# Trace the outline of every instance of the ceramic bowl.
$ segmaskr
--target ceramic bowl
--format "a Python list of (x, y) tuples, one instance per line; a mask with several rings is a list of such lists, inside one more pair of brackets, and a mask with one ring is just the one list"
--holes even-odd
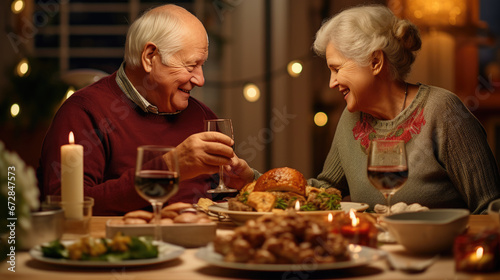
[(49, 242), (61, 238), (63, 233), (64, 223), (64, 210), (60, 209), (45, 210), (31, 213), (31, 229), (27, 232), (21, 233), (21, 249), (27, 250), (33, 247), (42, 243)]
[(398, 242), (404, 246), (407, 251), (418, 254), (434, 254), (451, 251), (455, 237), (464, 232), (466, 229), (469, 217), (470, 211), (466, 209), (432, 209), (428, 211), (399, 213), (381, 218)]
[(490, 203), (487, 210), (488, 214), (492, 219), (497, 226), (500, 226), (500, 199), (498, 199), (491, 202)]

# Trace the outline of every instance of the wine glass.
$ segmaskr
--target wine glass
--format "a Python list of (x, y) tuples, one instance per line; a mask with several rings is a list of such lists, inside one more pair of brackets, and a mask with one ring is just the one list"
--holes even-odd
[[(406, 183), (408, 176), (408, 169), (405, 145), (404, 140), (374, 140), (370, 142), (370, 146), (368, 151), (367, 170), (369, 180), (374, 187), (381, 191), (386, 198), (387, 202), (387, 215), (391, 215), (391, 197)], [(388, 231), (386, 231), (379, 235), (379, 241), (384, 242), (394, 242), (394, 239)]]
[[(153, 208), (155, 228), (154, 235), (155, 241), (162, 241), (160, 222), (161, 218), (161, 210), (165, 202), (178, 192), (179, 184), (179, 169), (177, 156), (173, 147), (150, 145), (137, 147), (137, 158), (135, 174), (135, 186), (136, 190), (140, 196), (151, 203)], [(169, 153), (169, 156), (163, 156)]]
[[(233, 132), (233, 128), (231, 119), (214, 119), (210, 120), (205, 120), (205, 131), (215, 131), (220, 132), (234, 139)], [(211, 189), (206, 192), (210, 193), (228, 193), (237, 192), (237, 189), (228, 188), (225, 184), (223, 178), (223, 167), (221, 164), (219, 172), (219, 181), (218, 185), (215, 189)], [(233, 147), (234, 150), (234, 144)]]

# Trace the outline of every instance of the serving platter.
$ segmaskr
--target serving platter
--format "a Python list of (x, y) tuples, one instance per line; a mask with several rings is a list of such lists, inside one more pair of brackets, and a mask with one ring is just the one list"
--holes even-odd
[[(184, 253), (185, 249), (182, 247), (163, 242), (153, 243), (158, 245), (158, 257), (145, 259), (124, 260), (111, 262), (109, 261), (77, 260), (60, 259), (45, 257), (41, 250), (41, 245), (38, 245), (32, 248), (29, 252), (33, 259), (46, 263), (66, 266), (85, 267), (128, 267), (149, 265), (161, 263), (175, 259)], [(68, 246), (77, 241), (61, 241), (62, 245)]]
[(229, 262), (224, 261), (223, 256), (214, 251), (213, 243), (211, 243), (205, 247), (199, 248), (195, 255), (198, 258), (212, 265), (220, 267), (242, 270), (261, 271), (303, 271), (328, 270), (350, 268), (368, 265), (372, 262), (386, 257), (386, 252), (376, 249), (368, 247), (351, 244), (348, 247), (351, 257), (349, 261), (336, 262), (332, 263), (314, 263), (310, 262), (302, 264), (253, 264)]
[[(263, 215), (273, 215), (273, 212), (260, 212), (240, 211), (228, 210), (228, 202), (220, 202), (222, 203), (217, 203), (208, 207), (208, 210), (212, 212), (225, 214), (235, 223), (239, 225), (244, 224), (248, 220), (257, 218)], [(340, 210), (309, 211), (298, 211), (299, 214), (304, 215), (319, 217), (326, 217), (329, 213), (333, 213), (341, 211), (347, 212), (351, 209), (355, 209), (357, 211), (363, 211), (367, 209), (370, 205), (364, 203), (344, 202), (340, 202), (341, 208)]]

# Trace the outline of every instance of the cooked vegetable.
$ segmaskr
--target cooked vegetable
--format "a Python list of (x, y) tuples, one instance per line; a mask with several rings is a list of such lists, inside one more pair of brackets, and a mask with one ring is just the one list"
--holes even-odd
[(68, 246), (63, 245), (59, 240), (52, 241), (45, 246), (41, 246), (41, 251), (45, 257), (61, 259), (82, 260), (88, 260), (117, 261), (133, 259), (141, 259), (154, 258), (158, 256), (158, 250), (157, 246), (152, 244), (152, 239), (148, 237), (135, 237), (125, 236), (118, 232), (112, 240), (103, 239), (97, 239), (89, 237), (83, 238)]

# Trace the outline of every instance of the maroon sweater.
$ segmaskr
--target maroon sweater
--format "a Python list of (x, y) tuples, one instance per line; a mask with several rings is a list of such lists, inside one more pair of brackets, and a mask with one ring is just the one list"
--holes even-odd
[[(162, 116), (144, 112), (124, 94), (115, 81), (116, 73), (78, 91), (65, 101), (57, 112), (44, 140), (37, 176), (42, 197), (52, 194), (60, 194), (60, 147), (68, 142), (68, 135), (71, 130), (75, 135), (75, 143), (84, 145), (84, 195), (95, 198), (94, 215), (121, 215), (129, 211), (148, 207), (150, 203), (138, 195), (134, 186), (134, 173), (137, 147), (145, 144), (177, 146), (189, 136), (204, 130), (204, 120), (216, 118), (215, 114), (205, 105), (194, 98), (190, 98), (188, 107), (180, 113), (175, 115)], [(207, 197), (206, 191), (214, 181), (212, 177), (206, 175), (181, 182), (178, 193), (170, 199), (170, 202), (179, 202), (196, 203), (200, 197)]]

